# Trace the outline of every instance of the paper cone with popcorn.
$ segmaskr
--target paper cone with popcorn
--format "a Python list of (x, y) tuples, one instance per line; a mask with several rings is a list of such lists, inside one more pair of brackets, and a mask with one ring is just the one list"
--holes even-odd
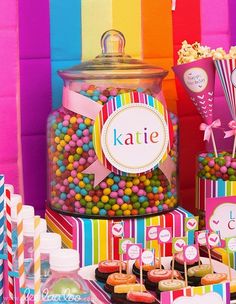
[(233, 159), (235, 157), (236, 143), (236, 58), (231, 58), (233, 59), (229, 59), (215, 60), (215, 64), (217, 72), (219, 76), (224, 92), (227, 103), (233, 120), (229, 122), (228, 126), (229, 126), (230, 130), (225, 132), (225, 138), (229, 137), (234, 136), (234, 142), (232, 154)]
[(212, 128), (218, 128), (221, 124), (219, 119), (213, 121), (213, 110), (214, 96), (215, 74), (215, 68), (214, 63), (212, 57), (208, 57), (175, 66), (173, 69), (176, 75), (180, 81), (190, 97), (193, 103), (202, 117), (205, 122), (200, 125), (200, 129), (204, 131), (204, 140), (208, 140), (212, 139), (214, 150), (216, 157), (218, 156), (213, 132)]

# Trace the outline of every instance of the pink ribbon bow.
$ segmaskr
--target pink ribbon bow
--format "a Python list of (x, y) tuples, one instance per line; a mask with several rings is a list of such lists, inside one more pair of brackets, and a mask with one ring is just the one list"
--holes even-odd
[(223, 132), (225, 133), (225, 134), (224, 138), (228, 138), (232, 136), (236, 136), (236, 121), (234, 120), (233, 120), (229, 122), (228, 126), (231, 130)]
[(204, 131), (204, 141), (207, 140), (208, 142), (210, 138), (213, 131), (212, 130), (213, 128), (217, 128), (221, 126), (221, 122), (220, 119), (218, 119), (214, 121), (210, 124), (209, 125), (205, 123), (201, 123), (200, 128), (200, 130)]

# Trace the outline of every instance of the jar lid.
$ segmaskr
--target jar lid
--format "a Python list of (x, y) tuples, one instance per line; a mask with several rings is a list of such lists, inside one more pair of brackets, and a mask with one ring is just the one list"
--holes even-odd
[[(34, 216), (33, 218), (27, 219), (26, 218), (23, 222), (23, 235), (27, 237), (33, 237), (34, 235)], [(40, 224), (39, 228), (40, 230), (40, 234), (43, 233), (45, 233), (47, 230), (47, 224), (45, 219), (40, 218)]]
[[(35, 213), (34, 211), (34, 207), (29, 205), (23, 205), (22, 208), (22, 216), (23, 220), (29, 219), (34, 217)], [(11, 217), (12, 221), (16, 222), (17, 220), (17, 206), (18, 202), (16, 205), (12, 205), (11, 213)]]
[(44, 254), (48, 254), (52, 252), (61, 248), (61, 237), (60, 235), (56, 233), (47, 232), (45, 233), (41, 233), (40, 238), (40, 252)]
[(125, 44), (125, 39), (123, 35), (120, 31), (114, 30), (112, 29), (104, 33), (101, 38), (101, 42), (102, 54), (98, 56), (94, 59), (72, 67), (68, 69), (58, 71), (59, 75), (65, 80), (71, 80), (102, 79), (113, 79), (136, 78), (136, 79), (143, 78), (165, 77), (168, 72), (162, 68), (152, 65), (147, 64), (140, 60), (132, 58), (131, 56), (125, 54), (124, 50)]
[(51, 269), (57, 271), (61, 272), (66, 271), (73, 271), (79, 269), (79, 252), (73, 249), (59, 249), (50, 254), (49, 260), (50, 266)]

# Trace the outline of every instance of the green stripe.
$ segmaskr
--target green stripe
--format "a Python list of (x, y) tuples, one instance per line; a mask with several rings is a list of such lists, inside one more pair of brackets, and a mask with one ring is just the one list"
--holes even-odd
[(205, 293), (210, 293), (211, 291), (211, 286), (210, 285), (206, 285), (205, 288)]
[(227, 181), (226, 182), (226, 195), (229, 196), (231, 195), (231, 183)]
[(94, 230), (93, 237), (93, 241), (94, 249), (93, 247), (94, 259), (94, 264), (97, 264), (99, 262), (98, 253), (98, 244), (100, 237), (101, 237), (103, 236), (98, 236), (98, 220), (94, 220), (92, 221), (93, 223), (93, 232)]

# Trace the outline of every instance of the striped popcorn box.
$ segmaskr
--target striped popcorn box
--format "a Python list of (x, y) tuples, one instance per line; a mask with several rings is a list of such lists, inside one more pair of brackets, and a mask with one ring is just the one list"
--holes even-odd
[[(77, 218), (60, 214), (47, 207), (46, 214), (46, 218), (49, 229), (61, 235), (64, 247), (76, 249), (79, 251), (80, 257), (80, 267), (96, 264), (101, 260), (112, 259), (119, 259), (119, 241), (120, 237), (113, 237), (112, 232), (113, 220)], [(159, 225), (163, 227), (174, 227), (173, 232), (173, 236), (179, 237), (185, 235), (184, 224), (184, 219), (187, 217), (193, 217), (192, 214), (180, 207), (179, 207), (174, 210), (165, 214), (133, 219), (123, 219), (124, 227), (124, 238), (134, 238), (135, 243), (141, 243), (144, 248), (153, 248), (158, 250), (158, 244), (156, 240), (150, 241), (146, 239), (146, 227), (155, 225)], [(172, 255), (171, 244), (163, 244), (162, 249), (162, 256), (167, 256)], [(193, 242), (193, 232), (189, 230), (188, 234), (190, 242)]]
[(40, 304), (41, 302), (41, 273), (40, 254), (40, 218), (39, 216), (35, 216), (34, 225), (34, 270), (34, 303), (36, 304)]
[[(4, 239), (4, 227), (5, 221), (4, 208), (4, 176), (2, 175), (0, 175), (0, 254), (3, 255)], [(4, 272), (4, 268), (3, 259), (1, 256), (0, 261), (0, 303), (3, 303), (3, 290)]]

